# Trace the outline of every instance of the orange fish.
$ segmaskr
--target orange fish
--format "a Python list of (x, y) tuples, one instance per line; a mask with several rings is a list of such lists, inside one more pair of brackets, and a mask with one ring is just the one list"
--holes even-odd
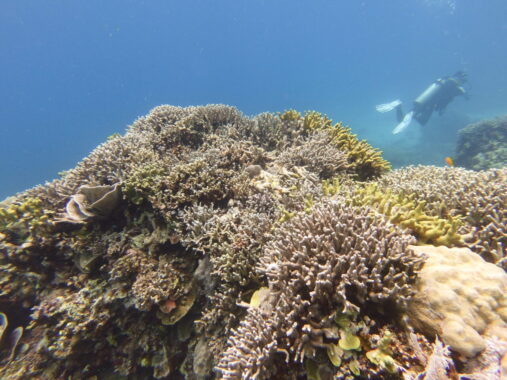
[(454, 161), (451, 157), (445, 157), (445, 162), (446, 162), (448, 166), (453, 167), (455, 166)]

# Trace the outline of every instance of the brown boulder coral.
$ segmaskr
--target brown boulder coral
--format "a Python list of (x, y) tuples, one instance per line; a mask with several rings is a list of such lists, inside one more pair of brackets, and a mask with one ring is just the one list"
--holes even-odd
[(428, 256), (418, 276), (417, 283), (417, 292), (410, 304), (408, 312), (412, 325), (429, 335), (437, 334), (455, 351), (468, 358), (474, 357), (486, 348), (486, 338), (496, 337), (507, 344), (507, 275), (503, 270), (492, 264), (486, 262), (478, 255), (466, 248), (453, 248), (429, 246), (415, 246), (411, 248), (418, 254)]

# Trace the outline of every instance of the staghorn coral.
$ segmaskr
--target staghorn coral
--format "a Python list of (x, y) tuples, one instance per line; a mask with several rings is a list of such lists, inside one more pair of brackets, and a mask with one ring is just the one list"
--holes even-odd
[(310, 171), (317, 174), (321, 178), (329, 178), (347, 170), (349, 166), (346, 153), (332, 143), (332, 139), (327, 132), (317, 132), (304, 141), (299, 145), (293, 146), (283, 152), (277, 157), (276, 161), (288, 168), (295, 166), (304, 166)]
[[(265, 247), (259, 270), (267, 276), (271, 295), (270, 301), (262, 313), (250, 311), (240, 328), (234, 331), (228, 342), (228, 348), (223, 355), (218, 367), (224, 378), (266, 378), (269, 374), (270, 364), (276, 351), (286, 352), (286, 363), (298, 363), (313, 352), (333, 324), (336, 313), (364, 311), (369, 303), (380, 305), (391, 303), (403, 308), (411, 296), (411, 284), (415, 278), (415, 273), (420, 263), (407, 247), (413, 240), (389, 224), (380, 216), (372, 216), (368, 210), (360, 210), (337, 201), (327, 201), (313, 208), (309, 215), (301, 215), (284, 224)], [(277, 335), (271, 334), (260, 339), (262, 333), (261, 328), (265, 331), (277, 331)]]
[[(261, 271), (267, 275), (272, 290), (277, 292), (282, 290), (284, 281), (288, 281), (296, 289), (316, 286), (316, 293), (333, 291), (332, 299), (343, 307), (344, 311), (355, 310), (367, 300), (381, 302), (395, 298), (398, 304), (403, 305), (410, 294), (410, 285), (418, 262), (407, 248), (407, 244), (414, 240), (400, 231), (393, 232), (393, 226), (386, 222), (382, 217), (372, 216), (367, 208), (359, 209), (344, 205), (343, 200), (323, 201), (314, 208), (308, 216), (301, 216), (282, 227), (277, 238), (265, 248), (265, 253), (262, 259)], [(321, 264), (329, 262), (329, 272), (319, 271), (319, 280), (311, 285), (302, 273), (298, 273), (297, 267), (312, 269), (315, 260)], [(347, 288), (354, 289), (353, 300), (346, 293)], [(312, 256), (300, 255), (305, 252), (311, 252)], [(335, 266), (341, 269), (336, 273), (332, 271)], [(317, 275), (315, 267), (310, 273)], [(363, 286), (367, 278), (368, 287)], [(362, 255), (366, 260), (359, 260)], [(289, 263), (294, 262), (295, 266)]]
[[(216, 359), (223, 348), (229, 330), (238, 320), (230, 314), (238, 310), (237, 303), (249, 295), (261, 280), (249, 268), (256, 265), (264, 233), (273, 227), (283, 212), (291, 213), (309, 206), (313, 197), (319, 198), (319, 179), (316, 166), (285, 168), (275, 161), (281, 151), (293, 145), (299, 131), (294, 130), (268, 154), (258, 142), (264, 134), (285, 133), (285, 127), (278, 117), (261, 116), (257, 119), (247, 119), (232, 106), (183, 107), (162, 106), (136, 121), (123, 136), (114, 136), (96, 149), (75, 168), (62, 173), (62, 178), (15, 196), (7, 208), (1, 245), (2, 295), (10, 308), (36, 308), (30, 332), (24, 339), (36, 346), (36, 336), (44, 335), (46, 349), (36, 354), (32, 349), (11, 367), (22, 371), (25, 358), (36, 356), (30, 363), (30, 372), (43, 373), (51, 377), (72, 376), (80, 369), (75, 359), (79, 352), (109, 351), (98, 360), (89, 362), (89, 375), (114, 362), (119, 372), (127, 374), (148, 374), (155, 377), (167, 376), (182, 362), (187, 369), (200, 365), (193, 362), (191, 353), (177, 356), (178, 344), (171, 348), (158, 344), (143, 345), (139, 335), (131, 332), (135, 325), (131, 319), (156, 325), (149, 332), (150, 341), (174, 333), (193, 318), (193, 305), (198, 305), (203, 328), (185, 335), (189, 348), (204, 340)], [(198, 244), (199, 234), (186, 227), (192, 223), (180, 213), (183, 208), (195, 206), (199, 201), (217, 215), (226, 215), (222, 221), (231, 228), (229, 232), (230, 242), (208, 234), (219, 232), (220, 222), (204, 233), (202, 242), (209, 238), (210, 246)], [(67, 220), (88, 219), (89, 208), (108, 194), (117, 195), (120, 189), (124, 199), (107, 218), (65, 227), (56, 217), (66, 210), (78, 217), (67, 216)], [(335, 149), (323, 150), (321, 167), (341, 169), (341, 154)], [(105, 193), (87, 201), (75, 198), (85, 189), (105, 189)], [(98, 329), (83, 313), (88, 309), (104, 318), (104, 325)], [(210, 262), (204, 275), (197, 276), (198, 263)], [(124, 350), (116, 345), (115, 341), (122, 341), (122, 347), (138, 354), (140, 362), (130, 352), (124, 360)], [(127, 337), (111, 325), (114, 320), (128, 331)], [(36, 199), (33, 209), (17, 205), (30, 204)], [(213, 217), (209, 227), (218, 220)]]
[(236, 108), (222, 105), (211, 105), (204, 107), (189, 107), (185, 108), (170, 106), (159, 106), (152, 110), (147, 116), (139, 118), (129, 128), (125, 135), (113, 138), (100, 145), (73, 169), (66, 171), (61, 179), (52, 182), (45, 186), (38, 186), (27, 193), (34, 195), (45, 194), (50, 196), (48, 203), (54, 207), (60, 207), (65, 199), (76, 193), (78, 188), (83, 185), (108, 185), (124, 181), (135, 168), (148, 164), (160, 163), (167, 164), (184, 157), (187, 153), (196, 149), (204, 143), (208, 135), (228, 125), (235, 125), (239, 123), (250, 123)]
[(183, 212), (182, 219), (188, 231), (187, 235), (182, 241), (183, 245), (192, 247), (209, 255), (211, 266), (210, 275), (219, 278), (221, 283), (236, 283), (241, 286), (245, 286), (249, 281), (255, 281), (255, 274), (251, 274), (251, 268), (256, 266), (258, 262), (261, 248), (266, 239), (265, 235), (272, 226), (272, 222), (266, 216), (245, 208), (231, 207), (226, 212), (209, 207), (197, 205)]
[(183, 245), (201, 252), (205, 255), (196, 271), (197, 278), (205, 289), (206, 303), (203, 309), (203, 314), (199, 321), (199, 330), (212, 337), (209, 347), (217, 355), (224, 349), (226, 337), (222, 334), (237, 324), (239, 318), (243, 313), (243, 308), (237, 305), (237, 300), (242, 300), (252, 287), (257, 287), (260, 281), (259, 277), (252, 269), (258, 264), (261, 253), (261, 249), (267, 238), (266, 234), (272, 227), (275, 219), (273, 209), (258, 211), (258, 204), (251, 204), (250, 207), (230, 207), (226, 211), (214, 208), (210, 206), (196, 205), (187, 209), (181, 214), (186, 231), (182, 240)]

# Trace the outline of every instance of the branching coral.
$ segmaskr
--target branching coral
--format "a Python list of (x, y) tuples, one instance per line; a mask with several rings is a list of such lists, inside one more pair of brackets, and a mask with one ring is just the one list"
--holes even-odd
[[(357, 178), (373, 180), (389, 168), (378, 152), (342, 126), (317, 113), (287, 112), (246, 117), (233, 107), (214, 105), (199, 107), (160, 106), (135, 122), (124, 135), (113, 136), (60, 179), (17, 195), (0, 204), (0, 314), (21, 316), (19, 326), (25, 329), (10, 365), (0, 368), (0, 377), (68, 378), (122, 376), (137, 378), (208, 378), (221, 375), (225, 378), (365, 377), (390, 379), (421, 371), (430, 349), (424, 337), (417, 335), (423, 349), (410, 342), (397, 318), (410, 300), (421, 259), (410, 250), (407, 244), (425, 241), (440, 242), (441, 234), (466, 233), (467, 243), (499, 263), (504, 254), (505, 173), (501, 170), (475, 174), (457, 169), (411, 169), (411, 179), (400, 179), (398, 170), (381, 178), (377, 185), (358, 183)], [(446, 186), (428, 185), (416, 177), (426, 170)], [(456, 217), (464, 221), (458, 232), (446, 224)], [(440, 230), (437, 238), (429, 236), (436, 225)], [(57, 220), (66, 211), (66, 221)]]
[[(302, 361), (306, 354), (313, 351), (333, 323), (337, 312), (357, 312), (370, 303), (382, 304), (391, 303), (404, 307), (411, 295), (411, 285), (420, 262), (408, 248), (411, 238), (396, 230), (381, 217), (374, 217), (366, 210), (360, 210), (335, 201), (316, 206), (309, 215), (298, 216), (285, 223), (266, 246), (259, 270), (267, 276), (272, 297), (262, 316), (264, 322), (257, 321), (258, 313), (250, 313), (240, 329), (236, 330), (228, 343), (228, 349), (222, 357), (219, 367), (227, 378), (249, 378), (256, 375), (265, 378), (265, 373), (258, 374), (272, 358), (275, 351), (286, 351), (287, 363)], [(260, 332), (247, 332), (264, 324), (266, 329), (276, 327), (280, 338), (273, 336), (267, 341), (257, 341)], [(255, 352), (263, 352), (262, 356), (256, 356)], [(239, 355), (243, 359), (238, 363)]]
[(422, 201), (426, 203), (425, 209), (427, 213), (441, 218), (458, 217), (464, 222), (464, 227), (458, 232), (466, 233), (466, 243), (469, 247), (487, 260), (506, 268), (507, 240), (507, 169), (491, 170), (480, 172), (469, 171), (461, 168), (441, 168), (430, 166), (420, 166), (396, 170), (383, 176), (379, 181), (381, 191), (392, 191), (396, 193), (409, 195), (418, 201)]
[(288, 168), (295, 166), (304, 166), (310, 171), (317, 174), (321, 178), (329, 178), (344, 172), (350, 167), (347, 161), (347, 154), (332, 143), (332, 138), (325, 132), (317, 132), (301, 143), (301, 145), (296, 145), (282, 152), (277, 159), (277, 162)]
[(293, 111), (288, 111), (280, 115), (280, 119), (284, 122), (293, 124), (297, 122), (306, 133), (311, 132), (323, 131), (329, 134), (331, 140), (346, 156), (351, 169), (361, 179), (365, 179), (377, 176), (391, 169), (391, 165), (381, 157), (381, 152), (373, 147), (363, 140), (358, 140), (356, 135), (352, 134), (350, 128), (346, 127), (339, 123), (333, 125), (330, 119), (317, 112), (308, 112), (296, 119), (298, 114)]

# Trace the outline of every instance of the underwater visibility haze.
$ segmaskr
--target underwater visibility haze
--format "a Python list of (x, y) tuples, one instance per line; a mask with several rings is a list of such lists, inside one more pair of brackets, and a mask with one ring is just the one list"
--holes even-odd
[(424, 380), (465, 379), (502, 380), (507, 378), (507, 28), (506, 0), (266, 1), (243, 0), (189, 1), (14, 1), (0, 2), (0, 379), (175, 380), (328, 380), (333, 379)]
[[(58, 172), (71, 168), (109, 135), (123, 132), (128, 125), (155, 106), (165, 104), (182, 106), (221, 103), (235, 106), (246, 115), (295, 109), (299, 111), (315, 110), (350, 126), (354, 132), (385, 152), (386, 157), (396, 166), (421, 163), (442, 165), (444, 156), (453, 156), (457, 131), (471, 122), (507, 114), (507, 18), (507, 4), (501, 0), (489, 0), (485, 3), (472, 0), (449, 1), (425, 0), (355, 1), (188, 1), (45, 1), (3, 1), (0, 7), (0, 129), (2, 140), (0, 155), (0, 198), (54, 178)], [(434, 115), (424, 129), (414, 124), (403, 136), (393, 136), (390, 132), (397, 123), (393, 114), (377, 114), (375, 105), (400, 98), (407, 107), (431, 82), (460, 70), (467, 71), (469, 99), (459, 98), (451, 103), (442, 117)]]

